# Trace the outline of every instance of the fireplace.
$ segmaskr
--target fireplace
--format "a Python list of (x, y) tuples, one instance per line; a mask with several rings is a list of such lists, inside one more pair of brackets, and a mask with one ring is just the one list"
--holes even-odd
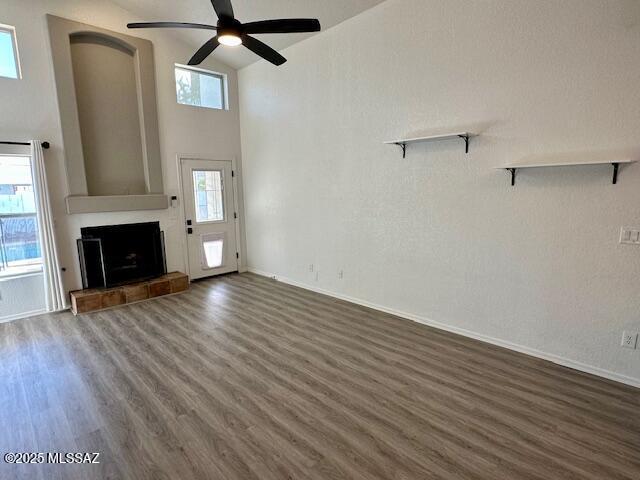
[(142, 223), (88, 227), (81, 229), (81, 237), (77, 242), (83, 283), (83, 288), (113, 287), (146, 280), (166, 274), (166, 264), (163, 233), (160, 229), (159, 222)]

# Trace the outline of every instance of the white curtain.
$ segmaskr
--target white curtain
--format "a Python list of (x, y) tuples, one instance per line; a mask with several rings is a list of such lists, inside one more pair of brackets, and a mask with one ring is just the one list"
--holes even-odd
[(41, 142), (32, 140), (32, 171), (37, 209), (38, 229), (43, 262), (46, 303), (47, 310), (51, 312), (66, 308), (65, 297), (56, 245), (55, 232), (45, 168), (44, 155)]

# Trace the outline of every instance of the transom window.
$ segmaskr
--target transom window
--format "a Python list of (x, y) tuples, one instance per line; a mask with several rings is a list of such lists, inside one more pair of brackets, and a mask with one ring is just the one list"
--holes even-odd
[(175, 65), (175, 75), (177, 99), (179, 104), (208, 108), (223, 110), (227, 109), (226, 100), (226, 85), (225, 76), (221, 74), (200, 69), (179, 65)]
[(16, 38), (15, 32), (15, 28), (7, 25), (0, 24), (0, 76), (8, 78), (17, 79), (21, 78)]

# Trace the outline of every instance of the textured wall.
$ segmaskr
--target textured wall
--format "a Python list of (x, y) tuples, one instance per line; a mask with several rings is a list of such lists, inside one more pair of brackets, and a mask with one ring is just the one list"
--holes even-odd
[(43, 273), (28, 275), (10, 278), (0, 279), (0, 322), (10, 320), (14, 317), (24, 316), (25, 313), (36, 312), (42, 312), (45, 308), (45, 298)]
[[(640, 351), (620, 348), (622, 330), (640, 330), (640, 294), (636, 280), (640, 272), (640, 249), (617, 244), (621, 225), (640, 226), (640, 163), (623, 168), (617, 186), (611, 185), (611, 167), (599, 166), (521, 171), (513, 189), (505, 172), (491, 169), (506, 162), (599, 156), (603, 158), (640, 157), (640, 5), (637, 1), (552, 0), (390, 0), (284, 52), (290, 62), (279, 69), (262, 62), (240, 70), (241, 123), (249, 267), (303, 284), (440, 323), (620, 379), (640, 383)], [(416, 135), (443, 128), (480, 130), (467, 156), (460, 141), (410, 146), (404, 161), (398, 148), (381, 142), (405, 135)]]
[(52, 197), (61, 264), (67, 268), (64, 278), (66, 288), (70, 290), (81, 287), (75, 240), (84, 226), (149, 221), (159, 221), (165, 231), (169, 270), (184, 270), (184, 232), (178, 209), (155, 211), (66, 215), (64, 198), (68, 194), (64, 166), (64, 154), (45, 14), (49, 13), (81, 22), (151, 40), (154, 45), (159, 128), (165, 193), (176, 196), (179, 192), (177, 173), (177, 155), (182, 154), (204, 158), (223, 159), (240, 158), (240, 136), (238, 114), (237, 78), (235, 70), (210, 59), (201, 66), (228, 75), (230, 111), (220, 111), (177, 105), (173, 65), (177, 63), (186, 63), (194, 52), (194, 47), (183, 43), (168, 30), (129, 31), (125, 23), (141, 19), (106, 0), (3, 0), (1, 21), (16, 27), (23, 74), (23, 79), (19, 81), (0, 78), (0, 129), (3, 139), (36, 139), (49, 140), (53, 147), (46, 152), (47, 171)]

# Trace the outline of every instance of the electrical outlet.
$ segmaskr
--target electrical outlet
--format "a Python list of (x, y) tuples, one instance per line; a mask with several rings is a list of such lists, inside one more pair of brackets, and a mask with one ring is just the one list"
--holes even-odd
[(638, 334), (637, 332), (626, 332), (626, 330), (623, 334), (621, 344), (622, 347), (631, 349), (635, 349), (637, 344)]
[(309, 272), (314, 272), (314, 264), (309, 264)]
[(344, 278), (344, 274), (343, 270), (339, 270), (338, 273), (338, 279), (342, 279)]
[(624, 227), (622, 227), (620, 235), (620, 243), (623, 244), (636, 245), (640, 245), (640, 230)]

